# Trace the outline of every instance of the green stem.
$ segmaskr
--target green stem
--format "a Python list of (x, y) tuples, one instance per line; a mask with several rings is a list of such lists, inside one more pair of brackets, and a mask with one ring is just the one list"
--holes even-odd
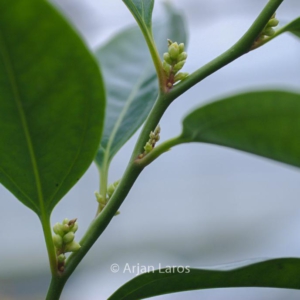
[(43, 214), (40, 218), (44, 234), (46, 246), (47, 247), (49, 262), (52, 275), (52, 276), (56, 276), (57, 274), (57, 262), (54, 244), (53, 245), (52, 233), (51, 228), (50, 217)]
[[(103, 167), (101, 168), (102, 169), (98, 168), (100, 177), (100, 195), (104, 198), (102, 199), (106, 199), (107, 188), (108, 180), (108, 163), (104, 163)], [(96, 217), (101, 211), (101, 207), (99, 203)]]
[[(166, 110), (173, 100), (197, 83), (237, 58), (248, 52), (256, 39), (264, 28), (271, 17), (284, 0), (270, 0), (260, 15), (240, 41), (222, 55), (198, 70), (177, 86), (172, 89), (169, 93), (164, 94), (162, 91), (146, 121), (139, 137), (124, 175), (112, 197), (102, 212), (92, 222), (89, 228), (80, 242), (81, 248), (78, 252), (72, 253), (67, 261), (65, 270), (59, 279), (54, 279), (50, 286), (47, 300), (54, 300), (58, 299), (64, 284), (93, 245), (106, 228), (120, 207), (133, 185), (139, 175), (145, 167), (136, 162), (137, 156), (143, 152), (143, 148), (149, 138), (149, 133), (154, 130)], [(174, 146), (176, 138), (161, 145), (161, 152), (170, 146)], [(154, 47), (151, 53), (152, 57), (154, 57), (155, 65), (158, 71), (158, 57)], [(155, 159), (156, 153), (161, 154), (159, 149), (151, 156)], [(153, 45), (148, 36), (147, 43)], [(158, 73), (160, 85), (162, 76)], [(55, 299), (55, 293), (59, 294)]]
[(160, 92), (165, 92), (167, 91), (165, 74), (162, 66), (162, 62), (158, 51), (155, 43), (153, 35), (152, 28), (146, 26), (143, 19), (142, 19), (133, 11), (131, 6), (128, 6), (128, 2), (124, 1), (126, 6), (128, 7), (139, 26), (143, 34), (150, 52), (156, 71), (159, 83), (159, 86)]
[(58, 277), (52, 277), (52, 278), (48, 291), (46, 298), (46, 300), (59, 300), (63, 289), (66, 281), (62, 280)]
[(149, 138), (149, 133), (154, 130), (167, 108), (171, 102), (167, 95), (161, 95), (156, 102), (143, 128), (138, 140), (127, 168), (117, 188), (112, 197), (106, 206), (96, 219), (94, 219), (86, 233), (80, 242), (81, 248), (78, 252), (71, 254), (67, 262), (65, 271), (62, 276), (65, 281), (71, 275), (79, 263), (108, 225), (120, 207), (143, 168), (143, 167), (135, 163), (135, 161), (139, 154), (142, 153), (144, 146)]
[(136, 162), (139, 166), (145, 167), (151, 163), (157, 158), (164, 153), (170, 150), (172, 147), (180, 144), (189, 142), (188, 140), (183, 138), (180, 136), (179, 136), (166, 141), (157, 146), (149, 153), (144, 157), (140, 159), (137, 159)]
[(170, 96), (174, 99), (178, 97), (192, 87), (218, 70), (250, 51), (253, 44), (264, 28), (273, 15), (284, 0), (269, 0), (265, 7), (250, 28), (238, 42), (225, 52), (187, 77), (186, 79), (176, 86), (170, 91)]
[(165, 92), (167, 91), (166, 84), (166, 77), (162, 66), (162, 62), (154, 40), (152, 32), (151, 31), (151, 35), (149, 35), (145, 36), (150, 53), (155, 67), (158, 79), (160, 92)]

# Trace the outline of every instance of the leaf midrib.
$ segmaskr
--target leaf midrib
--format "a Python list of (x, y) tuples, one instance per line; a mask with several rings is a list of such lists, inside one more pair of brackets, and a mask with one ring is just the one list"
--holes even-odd
[[(187, 136), (187, 137), (191, 139), (191, 140), (208, 130), (212, 130), (216, 127), (226, 127), (223, 125), (232, 124), (242, 121), (246, 124), (246, 121), (257, 119), (261, 119), (259, 115), (254, 118), (250, 116), (244, 117), (238, 117), (240, 116), (233, 118), (232, 119), (228, 118), (229, 119), (220, 120), (216, 122), (211, 122), (211, 121), (206, 123), (196, 135), (194, 132), (189, 136)], [(268, 118), (266, 119), (270, 119), (274, 120), (276, 116), (277, 117), (282, 117), (282, 115), (279, 115), (277, 111), (275, 114), (269, 114)], [(189, 126), (187, 127), (186, 127), (190, 132), (194, 131), (192, 130), (194, 129)], [(186, 136), (185, 131), (183, 128), (182, 136)], [(290, 113), (290, 110), (288, 110), (284, 113)]]
[(143, 74), (142, 75), (137, 81), (136, 85), (135, 85), (127, 99), (126, 104), (123, 108), (112, 131), (106, 147), (101, 146), (104, 150), (105, 155), (104, 156), (103, 165), (102, 163), (104, 169), (108, 167), (109, 162), (111, 158), (110, 155), (110, 151), (116, 135), (125, 116), (128, 111), (130, 106), (133, 102), (138, 91), (147, 76), (148, 73), (150, 68), (148, 64)]
[[(0, 52), (2, 56), (5, 68), (10, 82), (14, 100), (18, 111), (26, 141), (28, 149), (34, 175), (40, 208), (36, 208), (40, 211), (42, 219), (46, 217), (45, 212), (44, 202), (41, 183), (39, 173), (37, 162), (29, 130), (25, 113), (23, 109), (22, 110), (21, 94), (18, 87), (13, 65), (8, 50), (5, 45), (6, 45), (2, 32), (2, 30), (0, 27), (0, 39), (2, 46), (0, 48)], [(19, 188), (20, 191), (24, 192)]]

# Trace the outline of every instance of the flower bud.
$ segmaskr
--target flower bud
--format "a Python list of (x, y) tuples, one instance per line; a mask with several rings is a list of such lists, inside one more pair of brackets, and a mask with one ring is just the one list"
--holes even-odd
[(95, 195), (98, 203), (102, 204), (106, 204), (106, 202), (104, 198), (100, 193), (96, 192), (95, 191)]
[(108, 186), (107, 191), (108, 197), (110, 198), (113, 194), (117, 187), (119, 183), (119, 180), (117, 181), (112, 184)]
[(53, 240), (54, 246), (58, 249), (60, 249), (61, 248), (63, 244), (63, 240), (61, 236), (59, 235), (53, 235)]
[(62, 223), (63, 224), (68, 224), (69, 223), (69, 219), (65, 218)]
[(178, 57), (178, 61), (182, 61), (187, 59), (187, 53), (186, 52), (182, 52)]
[(66, 244), (67, 244), (73, 241), (75, 237), (75, 236), (74, 232), (70, 232), (66, 234), (63, 238), (63, 242)]
[(151, 131), (149, 136), (151, 140), (152, 139), (155, 139), (156, 138), (156, 134), (155, 133)]
[(179, 73), (175, 76), (174, 81), (176, 82), (181, 81), (187, 78), (189, 74), (188, 73), (184, 73), (183, 72)]
[(70, 229), (71, 231), (75, 233), (78, 229), (78, 223), (77, 222), (75, 223), (74, 224)]
[(182, 54), (180, 53), (184, 52), (185, 47), (184, 43), (180, 43), (179, 46), (179, 53)]
[(61, 254), (57, 257), (58, 263), (64, 263), (64, 262), (66, 259), (65, 255), (63, 254)]
[(154, 131), (155, 135), (159, 135), (161, 131), (161, 129), (160, 125), (157, 125), (157, 126)]
[(176, 60), (179, 54), (179, 47), (177, 42), (174, 43), (173, 43), (169, 46), (168, 50), (169, 54), (172, 59)]
[(164, 58), (164, 62), (165, 60), (168, 64), (172, 64), (172, 60), (169, 54), (170, 53), (164, 53), (163, 58)]
[(162, 63), (163, 67), (163, 69), (164, 69), (168, 77), (170, 75), (171, 67), (166, 61), (163, 61), (163, 65)]
[(68, 224), (64, 224), (63, 226), (62, 224), (62, 229), (64, 232), (65, 233), (69, 232), (70, 230), (70, 228)]
[(275, 32), (273, 28), (266, 28), (263, 33), (264, 35), (272, 37), (270, 36), (272, 36), (276, 33)]
[(186, 61), (184, 60), (185, 61), (181, 61), (175, 65), (173, 69), (175, 73), (182, 69)]
[(64, 235), (63, 226), (62, 224), (58, 223), (56, 223), (53, 228), (54, 233), (58, 235), (62, 236)]
[(65, 248), (65, 252), (74, 252), (78, 251), (81, 247), (77, 242), (73, 241), (71, 243), (67, 244)]
[(113, 185), (109, 185), (111, 186), (108, 186), (107, 191), (108, 197), (110, 198), (114, 192), (115, 189)]
[(152, 145), (148, 142), (147, 142), (144, 148), (145, 152), (148, 153), (152, 151), (153, 149)]
[(275, 19), (271, 19), (268, 23), (267, 26), (270, 27), (275, 27), (279, 24), (279, 20), (278, 20), (274, 18)]

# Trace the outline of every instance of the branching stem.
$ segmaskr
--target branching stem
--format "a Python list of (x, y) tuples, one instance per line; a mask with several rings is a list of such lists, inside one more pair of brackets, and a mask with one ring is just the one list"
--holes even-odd
[[(143, 148), (149, 137), (149, 133), (154, 130), (169, 105), (178, 97), (186, 91), (210, 75), (246, 53), (250, 50), (253, 44), (279, 6), (285, 0), (270, 0), (253, 24), (242, 38), (233, 46), (227, 51), (192, 74), (182, 82), (169, 91), (164, 91), (160, 88), (160, 94), (153, 108), (146, 121), (139, 137), (124, 175), (112, 197), (101, 213), (92, 222), (89, 228), (80, 242), (81, 248), (78, 252), (72, 253), (67, 261), (65, 271), (61, 276), (53, 279), (49, 288), (47, 300), (58, 300), (61, 292), (65, 283), (74, 271), (80, 262), (84, 257), (106, 228), (120, 207), (144, 167), (153, 160), (172, 146), (179, 144), (180, 139), (176, 138), (161, 144), (150, 156), (141, 163), (136, 162), (137, 156), (143, 152)], [(160, 72), (158, 58), (156, 49), (150, 47), (150, 51), (154, 60), (157, 70), (160, 83), (161, 85), (162, 75)], [(152, 43), (148, 40), (148, 45)]]

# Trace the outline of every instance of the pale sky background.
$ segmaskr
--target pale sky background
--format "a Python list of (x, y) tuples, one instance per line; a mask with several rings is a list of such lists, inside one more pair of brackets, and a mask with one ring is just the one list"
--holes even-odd
[[(197, 267), (216, 265), (255, 258), (300, 257), (300, 173), (298, 169), (258, 157), (222, 147), (198, 144), (191, 144), (177, 147), (157, 160), (143, 172), (121, 208), (121, 215), (113, 219), (107, 230), (84, 260), (66, 287), (62, 300), (104, 300), (135, 274), (113, 274), (110, 270), (110, 264), (119, 263), (121, 270), (127, 262), (133, 265), (186, 265)], [(300, 90), (300, 41), (290, 35), (283, 35), (268, 45), (241, 58), (199, 84), (177, 100), (169, 109), (161, 122), (163, 141), (180, 133), (181, 120), (186, 113), (199, 104), (241, 91), (266, 88)], [(47, 257), (40, 225), (34, 214), (15, 199), (10, 193), (0, 186), (0, 291), (9, 299), (33, 299), (29, 291), (38, 289), (43, 296), (48, 283)], [(175, 0), (170, 0), (185, 16), (189, 33), (189, 57), (184, 71), (191, 72), (223, 52), (239, 39), (263, 7), (267, 0)], [(61, 0), (56, 2), (85, 39), (91, 49), (95, 49), (113, 34), (135, 22), (121, 0)], [(77, 186), (73, 188), (54, 210), (52, 217), (53, 224), (65, 218), (78, 218), (80, 227), (77, 236), (78, 241), (95, 215), (96, 205), (93, 193), (98, 187), (98, 174), (93, 164)], [(223, 289), (174, 294), (154, 299), (185, 299), (224, 300), (232, 299), (255, 300), (299, 299), (300, 291), (293, 291), (269, 289)], [(124, 170), (136, 138), (135, 135), (113, 161), (110, 174), (111, 181), (119, 180)], [(300, 2), (296, 0), (286, 0), (277, 13), (277, 18), (286, 22), (300, 16)], [(157, 0), (154, 15), (159, 16), (162, 10), (161, 1)]]

